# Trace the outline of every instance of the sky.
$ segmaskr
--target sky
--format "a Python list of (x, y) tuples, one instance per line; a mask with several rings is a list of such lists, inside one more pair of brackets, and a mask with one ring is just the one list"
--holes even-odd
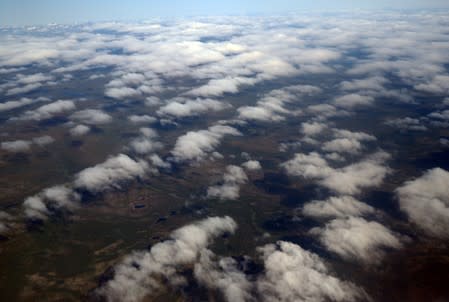
[(180, 0), (166, 0), (162, 1), (146, 0), (130, 0), (126, 1), (118, 0), (67, 0), (63, 1), (57, 0), (0, 0), (0, 25), (5, 26), (28, 25), (54, 23), (67, 23), (110, 20), (125, 20), (148, 19), (156, 17), (175, 17), (199, 15), (239, 15), (296, 12), (315, 10), (325, 10), (378, 9), (390, 8), (397, 9), (420, 9), (449, 8), (449, 0), (399, 0), (395, 1), (387, 0), (317, 0), (311, 1), (307, 0), (236, 0), (216, 1), (194, 0), (190, 1)]

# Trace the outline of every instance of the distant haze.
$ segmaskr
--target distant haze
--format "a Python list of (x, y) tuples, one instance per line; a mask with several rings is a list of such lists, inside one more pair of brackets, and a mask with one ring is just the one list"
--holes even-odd
[(174, 17), (198, 15), (234, 15), (261, 14), (312, 11), (319, 10), (323, 11), (369, 9), (402, 9), (406, 10), (421, 9), (439, 9), (449, 8), (449, 0), (399, 0), (395, 1), (387, 0), (379, 0), (375, 1), (369, 0), (317, 0), (313, 1), (295, 0), (254, 0), (240, 1), (236, 0), (220, 1), (192, 0), (193, 1), (177, 0), (156, 1), (132, 0), (127, 1), (111, 0), (100, 0), (96, 1), (84, 0), (69, 0), (65, 1), (53, 0), (0, 0), (0, 26), (41, 24), (54, 23), (68, 23), (92, 21), (144, 19), (158, 17)]

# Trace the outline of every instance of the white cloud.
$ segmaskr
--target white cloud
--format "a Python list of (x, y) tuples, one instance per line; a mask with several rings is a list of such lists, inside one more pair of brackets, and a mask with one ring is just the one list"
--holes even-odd
[(213, 111), (220, 111), (231, 106), (225, 102), (220, 102), (216, 100), (210, 99), (195, 99), (197, 100), (173, 101), (170, 102), (166, 105), (161, 107), (157, 112), (158, 115), (163, 116), (172, 116), (177, 118), (181, 118), (193, 116)]
[(242, 168), (234, 165), (230, 165), (226, 167), (226, 171), (223, 177), (223, 184), (221, 184), (209, 187), (207, 191), (207, 198), (218, 198), (224, 200), (234, 200), (239, 198), (240, 189), (240, 185), (246, 183), (248, 180), (247, 176)]
[(82, 136), (86, 134), (91, 130), (90, 127), (89, 127), (85, 125), (80, 124), (70, 129), (70, 134), (73, 136)]
[(334, 102), (337, 106), (342, 107), (346, 109), (351, 109), (358, 106), (365, 106), (370, 105), (374, 102), (374, 98), (370, 96), (362, 95), (354, 93), (349, 94), (345, 95), (336, 98)]
[(32, 144), (32, 142), (31, 141), (23, 140), (18, 140), (14, 141), (6, 141), (1, 143), (1, 148), (7, 151), (12, 152), (20, 152), (29, 151)]
[(171, 152), (175, 161), (181, 162), (190, 161), (198, 161), (204, 159), (208, 153), (215, 151), (215, 148), (218, 146), (225, 135), (229, 135), (238, 136), (242, 134), (239, 131), (229, 126), (216, 125), (210, 127), (206, 130), (190, 131), (184, 135), (178, 137), (175, 146)]
[(261, 170), (262, 168), (260, 162), (256, 160), (250, 160), (248, 161), (243, 163), (242, 166), (246, 169), (250, 171), (254, 171)]
[(424, 230), (427, 234), (438, 237), (445, 238), (449, 237), (448, 231), (449, 225), (449, 172), (440, 168), (430, 169), (420, 177), (405, 183), (395, 191), (398, 196), (401, 209), (407, 214), (410, 220)]
[(134, 123), (153, 123), (157, 121), (158, 120), (154, 117), (147, 115), (132, 115), (128, 117), (129, 120)]
[(0, 112), (14, 109), (22, 107), (33, 103), (34, 102), (32, 99), (26, 98), (22, 98), (19, 100), (13, 101), (9, 101), (2, 103), (0, 103)]
[(75, 176), (74, 186), (77, 188), (82, 188), (94, 193), (97, 193), (109, 189), (116, 188), (120, 188), (120, 184), (138, 177), (144, 177), (149, 168), (146, 162), (142, 160), (136, 161), (124, 154), (120, 154), (114, 157), (111, 157), (104, 162), (83, 170)]
[(379, 223), (372, 221), (366, 221), (365, 219), (356, 217), (350, 217), (348, 218), (339, 218), (331, 221), (322, 228), (315, 228), (311, 230), (311, 234), (318, 235), (321, 243), (330, 251), (337, 254), (350, 261), (355, 260), (370, 264), (378, 264), (382, 259), (385, 253), (384, 249), (398, 249), (402, 247), (401, 237), (396, 234)]
[[(217, 237), (225, 233), (233, 233), (237, 226), (233, 218), (227, 217), (212, 217), (184, 226), (174, 231), (170, 234), (171, 239), (161, 242), (153, 246), (150, 251), (135, 252), (127, 257), (119, 264), (115, 266), (115, 270), (114, 278), (97, 290), (98, 294), (106, 297), (108, 301), (132, 302), (139, 301), (155, 292), (163, 286), (160, 281), (161, 276), (170, 285), (174, 287), (185, 284), (186, 280), (178, 272), (178, 268), (185, 266), (189, 266), (198, 262), (199, 255), (205, 255), (208, 245)], [(202, 275), (201, 268), (197, 267), (197, 276)], [(203, 257), (203, 268), (206, 263)]]
[(56, 140), (50, 136), (46, 135), (44, 136), (36, 137), (32, 139), (32, 142), (40, 146), (45, 146), (45, 145), (53, 143)]
[(341, 280), (333, 276), (326, 264), (319, 256), (303, 249), (298, 245), (289, 242), (279, 241), (276, 245), (270, 244), (258, 249), (264, 262), (265, 268), (265, 275), (258, 280), (257, 285), (262, 301), (283, 301), (287, 302), (302, 301), (306, 302), (319, 301), (358, 301), (366, 299), (366, 293), (351, 282)]
[(77, 122), (86, 124), (91, 125), (97, 125), (104, 124), (108, 123), (112, 121), (112, 117), (108, 114), (100, 110), (94, 109), (87, 109), (79, 111), (78, 111), (74, 113), (70, 116), (71, 119)]
[(390, 156), (384, 152), (378, 152), (373, 154), (358, 162), (336, 169), (331, 167), (325, 159), (316, 152), (307, 154), (297, 153), (293, 159), (286, 162), (281, 165), (287, 172), (290, 175), (303, 177), (307, 179), (315, 179), (322, 185), (332, 190), (341, 194), (358, 194), (364, 188), (373, 187), (381, 184), (385, 176), (390, 172), (389, 168), (382, 165)]
[(52, 103), (44, 105), (34, 110), (27, 111), (21, 116), (17, 119), (24, 120), (34, 120), (38, 121), (51, 118), (56, 115), (75, 109), (75, 105), (73, 101), (67, 100), (59, 100)]
[(351, 216), (361, 216), (375, 213), (375, 209), (372, 207), (350, 196), (342, 196), (338, 197), (330, 197), (325, 200), (315, 200), (307, 203), (303, 206), (302, 211), (303, 215), (318, 218), (343, 218)]
[(301, 132), (306, 136), (314, 136), (319, 134), (323, 132), (327, 127), (327, 125), (323, 123), (316, 122), (312, 122), (308, 123), (307, 122), (303, 122), (301, 125)]

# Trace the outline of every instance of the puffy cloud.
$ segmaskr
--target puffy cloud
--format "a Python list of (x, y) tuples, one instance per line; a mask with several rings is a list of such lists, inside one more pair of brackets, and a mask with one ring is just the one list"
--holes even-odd
[(327, 126), (327, 125), (323, 123), (315, 122), (308, 123), (304, 122), (301, 125), (301, 132), (306, 136), (314, 136), (319, 134), (328, 127)]
[(400, 118), (388, 120), (384, 124), (400, 129), (402, 131), (426, 131), (427, 127), (423, 125), (422, 125), (420, 120), (415, 118), (406, 117), (404, 118)]
[(295, 176), (300, 176), (309, 179), (316, 179), (322, 185), (336, 192), (343, 194), (355, 194), (360, 193), (361, 189), (379, 185), (390, 170), (382, 164), (390, 157), (386, 152), (378, 152), (371, 155), (360, 161), (341, 168), (332, 168), (322, 156), (315, 152), (307, 154), (297, 153), (294, 158), (280, 165), (285, 168), (288, 174)]
[(46, 135), (44, 136), (37, 137), (30, 139), (32, 140), (19, 140), (2, 142), (0, 146), (3, 149), (10, 152), (23, 152), (28, 151), (30, 150), (32, 145), (35, 144), (41, 146), (41, 147), (54, 142), (55, 140), (50, 136)]
[(31, 141), (23, 140), (17, 140), (15, 141), (6, 141), (1, 143), (1, 148), (7, 151), (12, 152), (22, 152), (30, 150), (32, 143)]
[(188, 94), (192, 95), (204, 97), (217, 96), (221, 96), (226, 93), (236, 93), (239, 91), (239, 87), (243, 85), (251, 85), (255, 84), (258, 80), (253, 78), (241, 77), (228, 77), (221, 79), (213, 79), (209, 81), (206, 85), (193, 89)]
[(415, 89), (420, 91), (441, 95), (447, 95), (449, 92), (449, 76), (447, 75), (435, 75), (430, 81), (426, 83), (422, 83), (415, 85)]
[(2, 103), (0, 103), (0, 112), (14, 109), (22, 107), (33, 103), (34, 102), (32, 99), (26, 98), (22, 98), (19, 100), (13, 101), (9, 101)]
[(176, 101), (169, 102), (167, 105), (163, 106), (157, 111), (158, 115), (165, 116), (172, 116), (177, 118), (181, 118), (193, 116), (212, 111), (219, 111), (229, 107), (230, 105), (227, 103), (214, 100), (210, 99), (195, 99), (197, 100)]
[(86, 124), (91, 125), (95, 125), (104, 124), (108, 123), (112, 121), (112, 117), (108, 114), (100, 110), (94, 109), (87, 109), (79, 111), (78, 111), (74, 113), (70, 116), (71, 119), (77, 122)]
[(262, 168), (260, 162), (256, 160), (250, 160), (248, 161), (243, 163), (242, 166), (246, 169), (250, 171), (254, 171), (261, 170)]
[(197, 281), (201, 284), (205, 285), (209, 288), (220, 290), (223, 294), (226, 301), (233, 302), (243, 302), (252, 300), (251, 291), (253, 285), (242, 271), (239, 270), (237, 262), (233, 259), (228, 257), (217, 260), (216, 261), (214, 255), (210, 250), (206, 250), (201, 253), (199, 261), (194, 265), (194, 274)]
[(134, 123), (153, 123), (157, 121), (158, 120), (154, 117), (147, 115), (132, 115), (128, 117), (129, 120)]
[(11, 222), (15, 220), (15, 218), (11, 215), (3, 211), (0, 211), (0, 234), (2, 234), (8, 231), (10, 227)]
[(325, 200), (315, 200), (307, 203), (303, 206), (302, 211), (303, 215), (318, 218), (343, 218), (351, 216), (361, 216), (375, 213), (375, 209), (372, 207), (350, 196), (341, 196), (337, 197), (330, 197)]
[(79, 202), (80, 196), (70, 188), (62, 185), (50, 187), (45, 189), (36, 195), (26, 198), (23, 205), (25, 216), (29, 218), (34, 219), (46, 220), (52, 209), (55, 208), (74, 209), (77, 205), (77, 200)]
[(224, 136), (229, 135), (238, 136), (242, 134), (233, 127), (220, 125), (210, 126), (207, 130), (190, 131), (178, 138), (174, 147), (171, 152), (175, 161), (179, 162), (192, 161), (198, 161), (203, 159), (209, 153), (213, 152), (220, 143)]
[[(185, 284), (186, 280), (177, 272), (184, 266), (195, 264), (199, 261), (202, 261), (202, 266), (198, 266), (195, 274), (199, 277), (205, 272), (200, 270), (207, 264), (205, 258), (207, 247), (215, 238), (225, 233), (233, 233), (237, 226), (233, 218), (227, 217), (212, 217), (184, 226), (174, 231), (170, 234), (171, 239), (161, 242), (155, 245), (148, 251), (135, 252), (124, 259), (123, 262), (115, 266), (114, 271), (115, 271), (114, 278), (97, 290), (98, 294), (107, 298), (108, 301), (114, 301), (129, 302), (140, 301), (146, 296), (150, 295), (162, 287), (162, 283), (160, 281), (164, 280), (170, 285), (176, 287)], [(227, 292), (232, 293), (232, 288)], [(199, 259), (202, 254), (202, 260)]]
[(207, 197), (212, 198), (217, 198), (225, 200), (233, 200), (239, 198), (240, 185), (246, 183), (248, 180), (247, 176), (242, 168), (234, 165), (230, 165), (226, 167), (226, 171), (223, 177), (223, 184), (212, 186), (208, 188), (207, 193)]
[(374, 98), (370, 96), (362, 95), (354, 93), (349, 94), (345, 95), (336, 98), (334, 102), (337, 106), (342, 107), (346, 109), (351, 109), (358, 106), (365, 106), (370, 105), (374, 102)]
[(17, 119), (24, 120), (34, 120), (38, 121), (51, 118), (54, 116), (62, 113), (68, 111), (75, 109), (75, 105), (73, 101), (67, 100), (59, 100), (52, 103), (44, 105), (34, 110), (27, 111), (21, 116)]
[(73, 136), (82, 136), (86, 134), (90, 131), (90, 127), (89, 127), (85, 125), (80, 124), (70, 129), (70, 134)]
[(116, 156), (111, 157), (104, 162), (85, 169), (78, 173), (75, 177), (74, 186), (77, 188), (85, 189), (91, 192), (96, 193), (109, 189), (116, 188), (120, 188), (120, 184), (125, 181), (128, 181), (137, 177), (144, 177), (149, 168), (147, 163), (141, 160), (136, 161), (124, 154), (120, 154)]
[(32, 142), (40, 146), (45, 146), (45, 145), (53, 143), (56, 140), (50, 136), (46, 135), (44, 136), (36, 137), (32, 139)]
[(411, 222), (417, 225), (428, 234), (434, 236), (444, 238), (448, 238), (449, 236), (447, 231), (449, 226), (449, 172), (440, 168), (434, 168), (426, 172), (420, 177), (405, 183), (396, 190), (399, 200), (400, 207), (408, 216)]
[(265, 275), (258, 280), (257, 285), (262, 301), (283, 301), (287, 302), (300, 301), (308, 302), (317, 301), (358, 301), (366, 299), (366, 293), (351, 282), (340, 280), (332, 274), (323, 260), (317, 255), (303, 249), (298, 245), (289, 242), (279, 241), (276, 245), (272, 244), (259, 248), (259, 252), (264, 262), (265, 268)]
[(311, 230), (311, 234), (318, 235), (321, 243), (330, 251), (339, 255), (345, 259), (350, 260), (355, 260), (371, 264), (378, 264), (382, 259), (386, 249), (398, 249), (402, 247), (401, 237), (379, 223), (372, 221), (366, 221), (365, 219), (356, 217), (350, 217), (348, 218), (341, 218), (333, 220), (328, 223), (322, 228), (315, 228)]
[(162, 144), (156, 140), (158, 136), (156, 132), (153, 129), (149, 128), (141, 128), (140, 131), (143, 135), (139, 137), (132, 140), (131, 140), (130, 144), (130, 148), (135, 152), (139, 154), (146, 154), (153, 153), (158, 150), (162, 148)]

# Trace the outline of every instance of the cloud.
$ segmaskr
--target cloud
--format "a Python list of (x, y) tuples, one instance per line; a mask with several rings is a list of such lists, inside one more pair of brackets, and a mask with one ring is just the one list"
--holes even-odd
[(224, 136), (229, 135), (238, 136), (242, 134), (233, 127), (220, 125), (210, 126), (207, 130), (190, 131), (178, 138), (172, 151), (171, 152), (175, 161), (178, 162), (195, 161), (199, 161), (205, 158), (207, 154), (213, 152), (220, 143)]
[(302, 211), (303, 215), (316, 218), (343, 218), (353, 216), (362, 216), (375, 213), (375, 209), (372, 207), (350, 196), (341, 196), (337, 197), (330, 197), (325, 200), (315, 200), (307, 203), (303, 206)]
[(255, 160), (250, 160), (248, 161), (243, 163), (242, 166), (246, 169), (250, 171), (254, 171), (261, 170), (262, 168), (260, 162)]
[(256, 83), (258, 79), (243, 77), (227, 77), (222, 79), (214, 79), (210, 80), (207, 84), (189, 91), (188, 94), (196, 96), (205, 97), (217, 96), (221, 96), (226, 93), (236, 93), (239, 91), (239, 87), (243, 85), (252, 85)]
[(158, 115), (163, 116), (171, 116), (177, 118), (183, 118), (192, 116), (196, 116), (204, 113), (216, 111), (220, 111), (230, 107), (229, 103), (224, 102), (220, 102), (212, 99), (195, 99), (197, 100), (173, 101), (170, 102), (166, 105), (161, 107), (157, 112)]
[(120, 188), (120, 184), (126, 181), (139, 177), (144, 177), (149, 167), (145, 161), (141, 160), (136, 161), (124, 154), (120, 154), (116, 156), (111, 157), (104, 162), (85, 169), (80, 172), (75, 176), (74, 187), (84, 189), (93, 193), (97, 193), (109, 189)]
[(303, 122), (301, 125), (301, 132), (306, 136), (314, 136), (320, 134), (320, 133), (327, 128), (327, 125), (323, 123), (316, 122), (306, 123), (308, 122)]
[(67, 100), (59, 100), (52, 103), (44, 105), (40, 107), (35, 110), (26, 111), (23, 115), (16, 119), (23, 120), (33, 120), (38, 121), (46, 119), (50, 119), (56, 115), (75, 109), (75, 105), (73, 101)]
[(50, 187), (45, 189), (39, 193), (33, 196), (26, 198), (23, 204), (24, 212), (26, 217), (32, 219), (46, 220), (51, 213), (53, 209), (58, 209), (62, 208), (71, 210), (77, 207), (77, 203), (81, 197), (70, 188), (66, 186), (61, 185)]
[(90, 127), (89, 127), (85, 125), (80, 124), (70, 129), (70, 134), (73, 136), (82, 136), (86, 134), (91, 131)]
[(14, 101), (9, 101), (2, 103), (0, 103), (0, 112), (14, 109), (22, 107), (33, 103), (34, 102), (32, 99), (26, 98), (21, 98), (20, 100)]
[(11, 226), (11, 222), (15, 220), (15, 218), (11, 215), (3, 211), (0, 211), (0, 234), (4, 234), (5, 233), (9, 230)]
[(127, 118), (133, 123), (153, 123), (157, 121), (158, 120), (154, 117), (147, 115), (132, 115)]
[(228, 257), (217, 260), (215, 256), (211, 251), (206, 249), (200, 253), (200, 258), (194, 267), (194, 276), (199, 283), (207, 286), (208, 288), (220, 290), (223, 294), (226, 301), (233, 302), (243, 302), (252, 300), (251, 293), (253, 285), (247, 278), (243, 272), (239, 270), (237, 261), (232, 258)]
[(331, 221), (321, 228), (315, 228), (310, 231), (312, 235), (318, 235), (321, 243), (330, 251), (337, 254), (343, 258), (350, 261), (356, 260), (362, 262), (370, 264), (378, 264), (382, 259), (385, 253), (385, 249), (398, 249), (402, 247), (401, 237), (379, 223), (372, 221), (366, 221), (365, 219), (356, 217), (350, 217), (348, 218), (339, 218)]
[(370, 96), (362, 95), (354, 93), (349, 94), (345, 95), (339, 97), (335, 99), (334, 103), (338, 106), (347, 109), (351, 109), (355, 107), (372, 105), (373, 101), (374, 103), (374, 98)]
[(32, 138), (32, 142), (40, 146), (45, 146), (45, 145), (53, 143), (56, 140), (50, 136), (46, 135), (44, 136)]
[(224, 200), (234, 200), (239, 198), (240, 189), (240, 185), (246, 183), (248, 180), (247, 176), (242, 168), (234, 165), (229, 165), (226, 167), (226, 171), (223, 177), (223, 183), (221, 184), (209, 187), (207, 191), (207, 198), (216, 198)]
[(449, 76), (447, 75), (435, 75), (430, 81), (426, 83), (422, 83), (415, 85), (414, 89), (428, 93), (430, 93), (440, 95), (447, 95), (449, 92)]
[(322, 147), (323, 150), (329, 152), (356, 154), (359, 154), (363, 147), (362, 142), (365, 141), (373, 141), (377, 139), (373, 136), (362, 132), (353, 132), (348, 130), (336, 129), (333, 134), (335, 139), (324, 143)]
[(390, 169), (382, 164), (390, 157), (386, 152), (378, 152), (373, 154), (358, 162), (336, 169), (331, 167), (325, 159), (316, 152), (312, 152), (308, 154), (297, 153), (294, 158), (286, 162), (281, 165), (289, 175), (303, 177), (307, 179), (317, 180), (319, 184), (341, 194), (358, 194), (362, 189), (379, 185), (390, 171)]
[(343, 81), (340, 85), (340, 89), (344, 91), (354, 91), (363, 90), (361, 91), (372, 90), (382, 91), (384, 90), (384, 86), (383, 85), (389, 82), (385, 77), (379, 76), (372, 76), (374, 77), (370, 77), (363, 79), (358, 79), (351, 81)]
[(1, 148), (7, 151), (12, 152), (20, 152), (29, 151), (32, 144), (32, 142), (31, 141), (23, 140), (17, 140), (15, 141), (10, 141), (2, 142), (1, 144)]
[(156, 140), (158, 136), (156, 132), (153, 129), (149, 128), (141, 128), (140, 131), (143, 135), (139, 137), (132, 140), (131, 139), (130, 145), (129, 143), (131, 149), (138, 154), (146, 154), (153, 153), (158, 150), (162, 148), (163, 146), (161, 143)]
[(51, 136), (45, 135), (46, 136), (36, 137), (30, 140), (22, 140), (10, 141), (2, 142), (0, 146), (3, 149), (10, 152), (25, 152), (30, 150), (32, 145), (35, 144), (41, 146), (41, 147), (54, 142), (55, 141)]
[(287, 302), (300, 301), (308, 302), (311, 301), (356, 301), (365, 300), (367, 297), (363, 290), (359, 288), (351, 282), (341, 280), (333, 276), (324, 261), (317, 255), (303, 249), (298, 245), (289, 242), (279, 241), (276, 245), (269, 244), (258, 249), (264, 262), (265, 269), (265, 273), (263, 277), (259, 278), (257, 285), (262, 301), (283, 301)]
[(408, 215), (409, 220), (418, 226), (429, 235), (447, 239), (449, 235), (447, 232), (449, 225), (449, 172), (440, 168), (434, 168), (426, 172), (421, 176), (413, 180), (406, 182), (400, 187), (396, 191), (401, 209)]
[(79, 111), (78, 111), (74, 113), (70, 116), (71, 119), (77, 122), (86, 124), (91, 125), (97, 125), (104, 124), (108, 123), (112, 121), (112, 117), (108, 114), (100, 110), (94, 109), (87, 109)]
[[(163, 286), (161, 281), (164, 281), (175, 288), (186, 283), (186, 279), (178, 273), (178, 269), (184, 266), (189, 266), (198, 262), (199, 255), (205, 255), (208, 245), (217, 237), (225, 233), (234, 233), (237, 227), (235, 221), (231, 218), (227, 216), (225, 217), (211, 217), (185, 226), (175, 230), (170, 235), (170, 239), (159, 243), (155, 245), (148, 251), (135, 252), (127, 257), (119, 264), (114, 267), (114, 278), (97, 290), (97, 294), (106, 297), (108, 301), (132, 302), (141, 300), (146, 296), (150, 295), (155, 292)], [(201, 267), (197, 267), (197, 275), (201, 275), (200, 271)], [(203, 258), (203, 265), (207, 262)]]
[(404, 118), (400, 118), (388, 120), (384, 124), (400, 129), (402, 131), (426, 131), (427, 127), (423, 125), (422, 125), (420, 120), (415, 118), (406, 117)]

